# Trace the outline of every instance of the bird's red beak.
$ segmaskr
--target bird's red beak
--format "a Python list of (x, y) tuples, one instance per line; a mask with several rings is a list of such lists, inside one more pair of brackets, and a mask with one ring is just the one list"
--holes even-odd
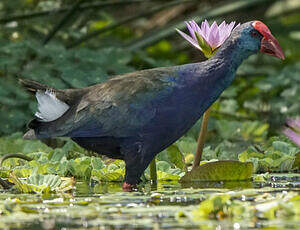
[(281, 47), (280, 47), (279, 43), (271, 33), (269, 29), (265, 24), (260, 21), (256, 21), (252, 24), (255, 29), (256, 29), (264, 36), (261, 41), (261, 47), (260, 51), (269, 55), (277, 57), (283, 60), (285, 59), (285, 57)]

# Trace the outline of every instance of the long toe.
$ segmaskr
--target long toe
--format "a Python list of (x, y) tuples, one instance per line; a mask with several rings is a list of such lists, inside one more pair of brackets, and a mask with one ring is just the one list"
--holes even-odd
[(124, 182), (122, 186), (123, 191), (126, 192), (132, 192), (136, 190), (137, 189), (137, 185), (127, 184), (129, 183)]

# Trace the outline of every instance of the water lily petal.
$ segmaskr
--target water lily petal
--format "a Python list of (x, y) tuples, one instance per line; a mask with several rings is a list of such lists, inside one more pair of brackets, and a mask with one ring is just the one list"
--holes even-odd
[(221, 34), (220, 37), (220, 44), (221, 46), (230, 35), (231, 33), (231, 29), (227, 27), (229, 27), (229, 25), (224, 22), (221, 22), (223, 23), (219, 26), (219, 30)]
[(222, 45), (227, 38), (229, 37), (230, 33), (227, 29), (227, 25), (225, 21), (223, 21), (219, 26), (219, 37), (220, 35), (218, 47)]
[[(232, 22), (228, 25), (227, 30), (228, 34), (227, 37), (229, 37), (233, 30), (239, 26), (240, 26), (240, 24), (239, 22), (236, 26), (235, 24), (236, 24), (235, 20), (234, 22)], [(224, 43), (227, 38), (223, 41)]]
[(197, 40), (195, 40), (191, 37), (178, 29), (175, 30), (185, 39), (189, 42), (195, 47), (200, 50), (201, 50), (200, 46), (198, 44)]
[(298, 134), (292, 130), (288, 128), (287, 128), (283, 130), (283, 133), (296, 144), (299, 146), (300, 146), (300, 134)]
[(211, 26), (209, 36), (208, 34), (208, 39), (207, 41), (210, 45), (212, 49), (213, 50), (218, 47), (220, 39), (219, 33), (219, 29), (217, 24), (215, 21)]
[(227, 25), (225, 21), (223, 21), (219, 26), (218, 25), (219, 29), (220, 40), (223, 40), (224, 36), (228, 35), (227, 34)]
[(202, 33), (201, 29), (200, 28), (196, 22), (194, 20), (193, 22), (195, 23), (197, 30), (198, 33)]
[(210, 28), (209, 24), (207, 20), (206, 19), (203, 23), (202, 21), (201, 28), (202, 36), (206, 41), (208, 40), (208, 36), (210, 32)]
[(230, 33), (234, 27), (235, 23), (235, 21), (231, 22), (229, 25), (228, 23), (227, 30), (229, 33)]
[(188, 22), (190, 23), (186, 22), (185, 23), (189, 31), (190, 35), (191, 35), (193, 40), (196, 41), (197, 41), (197, 39), (195, 35), (195, 30), (191, 22), (192, 21)]
[[(225, 41), (230, 35), (235, 26), (235, 22), (232, 22), (228, 24), (224, 21), (218, 26), (218, 25), (215, 20), (210, 27), (209, 23), (206, 19), (201, 23), (201, 27), (199, 27), (197, 23), (193, 20), (190, 21), (185, 23), (190, 34), (190, 36), (186, 34), (179, 30), (177, 30), (180, 34), (182, 36), (194, 46), (198, 49), (199, 49), (203, 52), (207, 51), (205, 55), (206, 56), (211, 56), (212, 53), (216, 52), (217, 48), (219, 48)], [(236, 27), (240, 25), (239, 23)]]
[(288, 119), (286, 122), (287, 125), (291, 128), (300, 133), (300, 118), (295, 118), (297, 119)]
[(193, 20), (191, 22), (192, 26), (193, 24), (194, 31), (202, 35), (202, 32), (200, 28), (197, 23)]

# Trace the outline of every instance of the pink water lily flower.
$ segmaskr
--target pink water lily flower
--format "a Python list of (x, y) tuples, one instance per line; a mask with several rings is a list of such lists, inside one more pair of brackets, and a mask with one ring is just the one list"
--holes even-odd
[(210, 49), (210, 53), (214, 53), (214, 51), (220, 47), (230, 35), (233, 29), (235, 28), (241, 24), (239, 24), (235, 27), (235, 22), (232, 22), (228, 24), (224, 21), (219, 25), (214, 21), (212, 25), (210, 26), (207, 20), (206, 20), (201, 23), (201, 27), (198, 26), (196, 22), (192, 20), (193, 21), (185, 22), (191, 36), (190, 36), (183, 32), (177, 29), (178, 33), (195, 47), (200, 50), (207, 56), (207, 52), (209, 52), (208, 48)]
[(287, 120), (286, 125), (288, 126), (283, 131), (284, 134), (295, 143), (300, 147), (300, 118), (297, 118), (293, 120), (291, 119)]

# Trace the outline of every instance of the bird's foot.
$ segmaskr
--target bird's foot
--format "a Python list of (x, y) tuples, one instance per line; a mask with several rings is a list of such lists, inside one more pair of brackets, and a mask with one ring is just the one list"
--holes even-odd
[(127, 184), (129, 183), (124, 182), (122, 186), (123, 191), (126, 192), (132, 192), (137, 190), (137, 185), (131, 184)]

